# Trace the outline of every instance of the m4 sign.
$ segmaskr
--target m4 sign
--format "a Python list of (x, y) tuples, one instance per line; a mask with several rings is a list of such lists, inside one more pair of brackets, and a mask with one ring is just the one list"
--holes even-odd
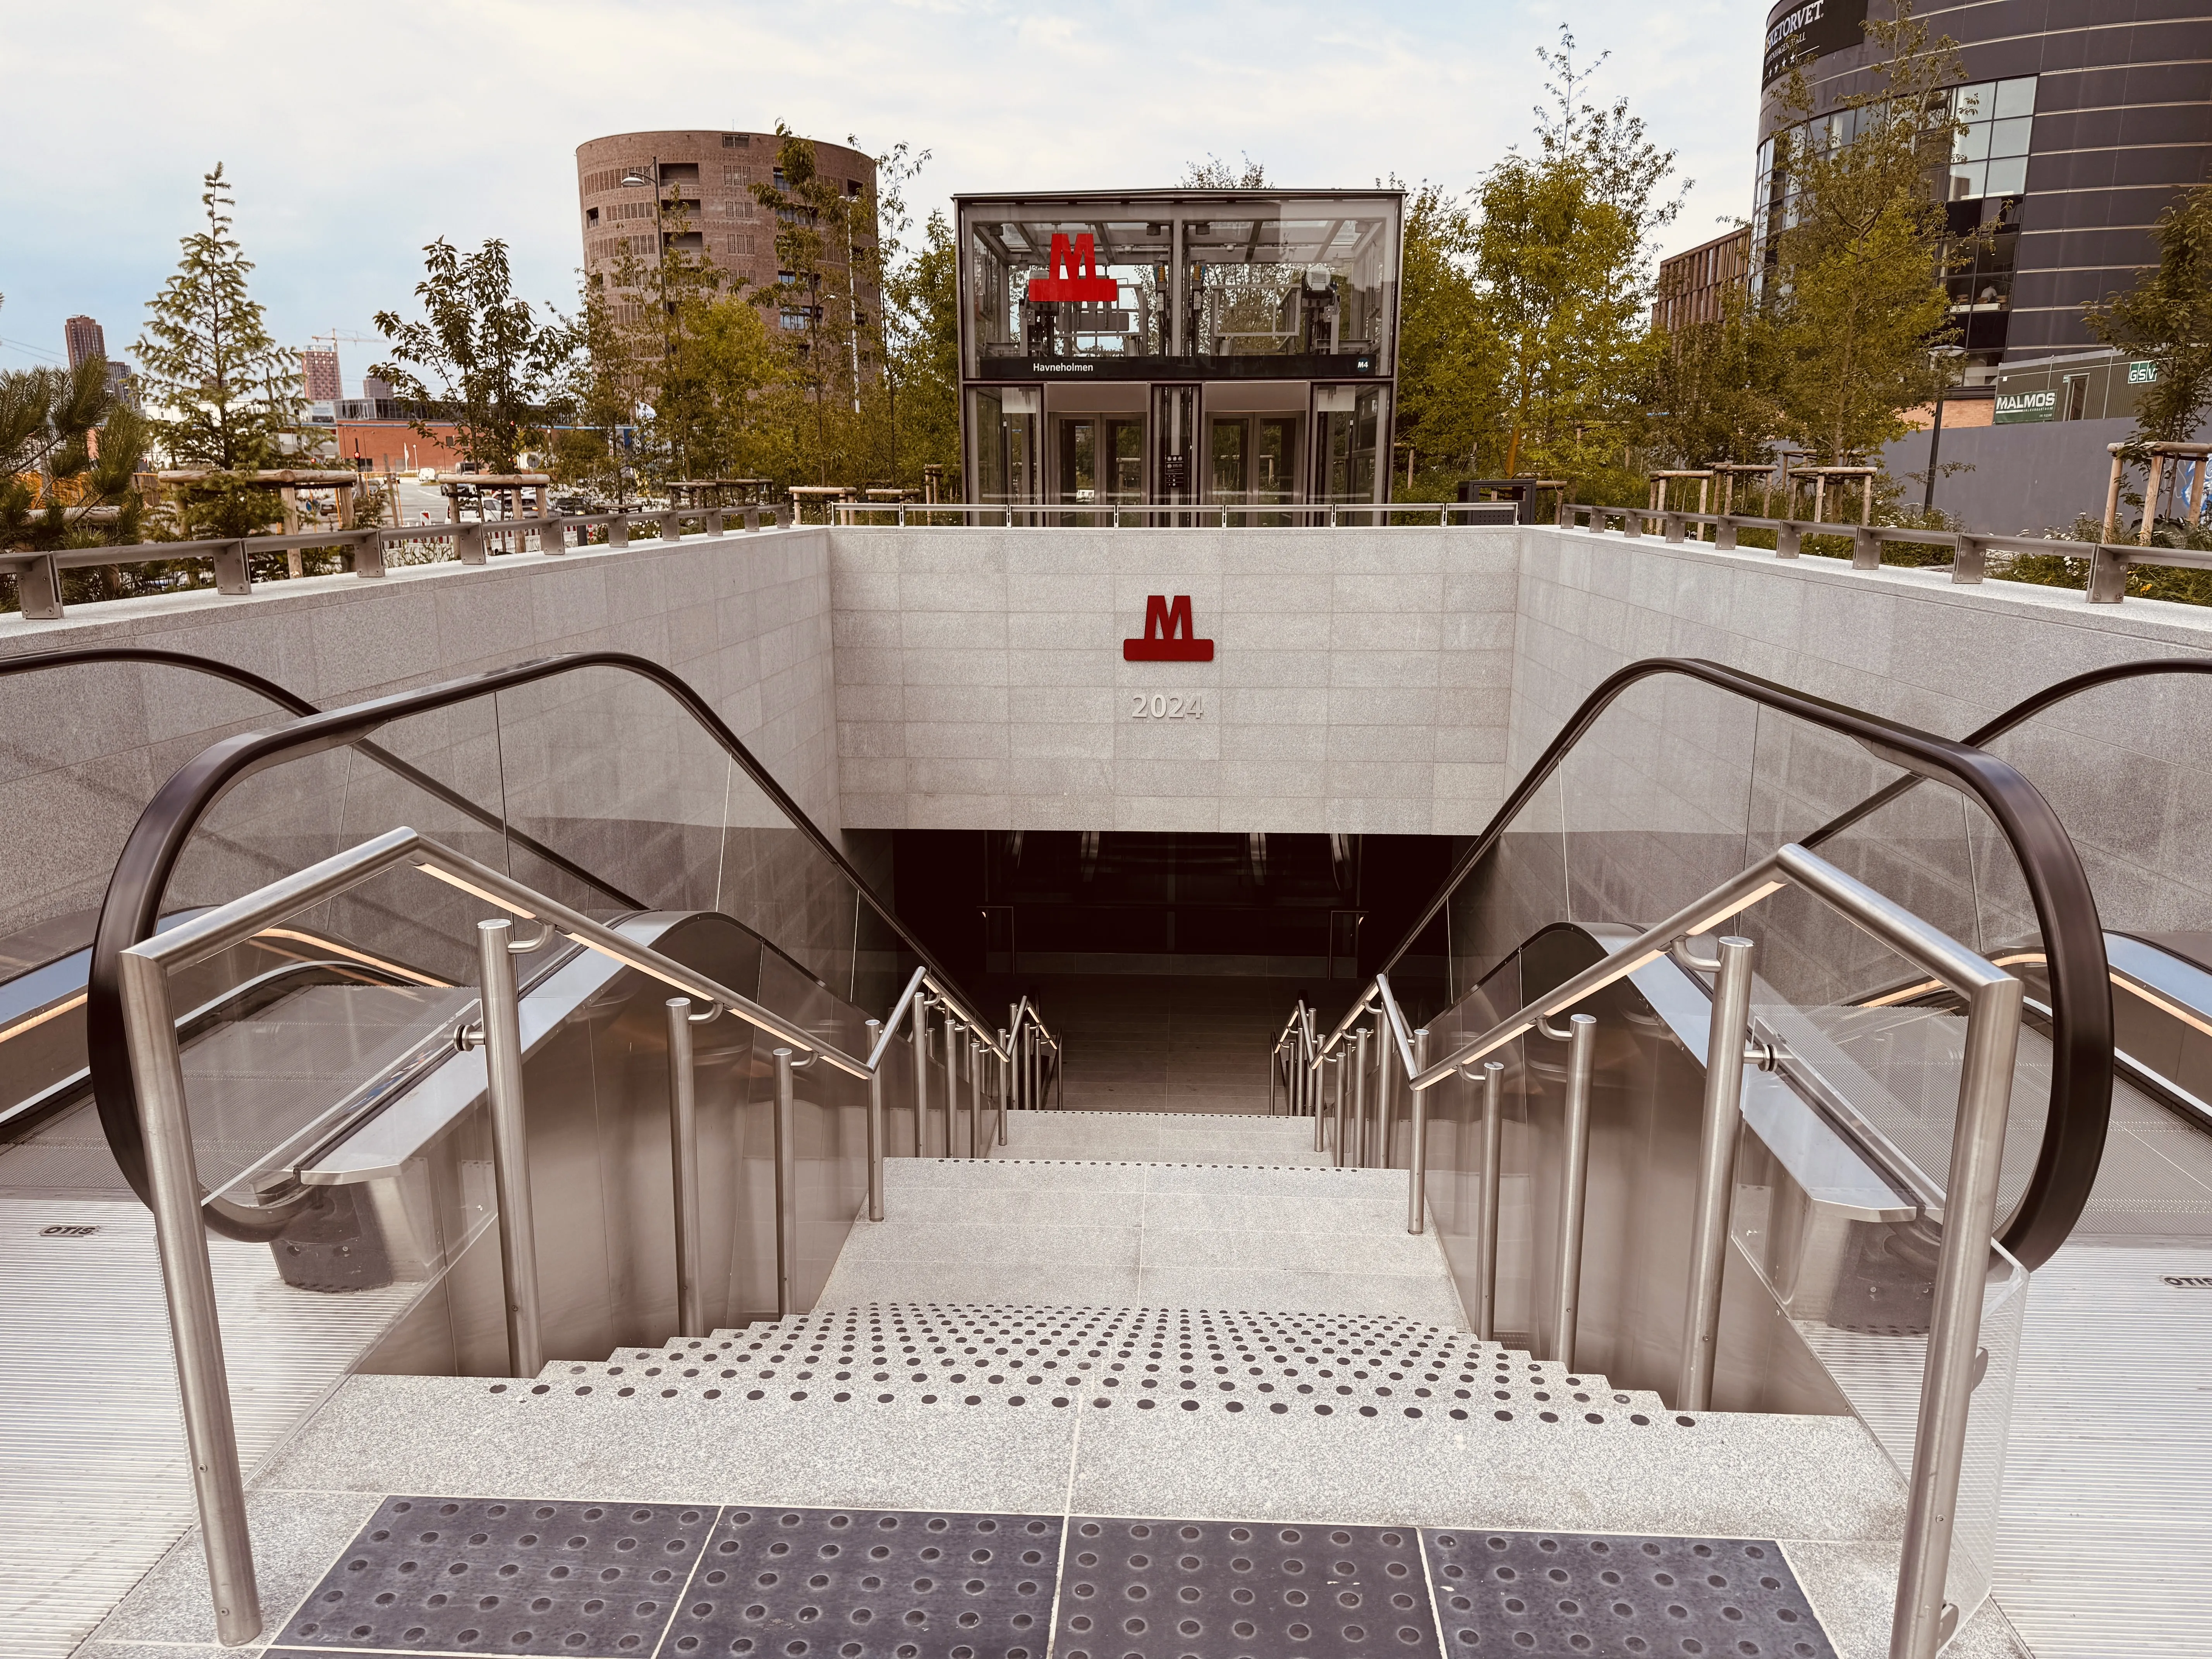
[(1119, 285), (1112, 277), (1100, 275), (1097, 270), (1094, 237), (1090, 232), (1076, 235), (1072, 245), (1066, 234), (1054, 234), (1050, 239), (1048, 275), (1031, 278), (1025, 292), (1031, 301), (1068, 301), (1111, 304), (1118, 299)]
[(1211, 662), (1214, 656), (1214, 641), (1195, 637), (1190, 596), (1175, 595), (1171, 604), (1166, 596), (1153, 595), (1147, 598), (1144, 635), (1124, 640), (1124, 659), (1127, 661)]

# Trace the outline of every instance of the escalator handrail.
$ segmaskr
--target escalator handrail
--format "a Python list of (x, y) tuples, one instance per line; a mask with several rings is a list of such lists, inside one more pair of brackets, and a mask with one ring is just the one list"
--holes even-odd
[(125, 1178), (143, 1200), (149, 1193), (143, 1125), (125, 1047), (118, 963), (122, 951), (153, 936), (155, 915), (177, 862), (199, 823), (233, 787), (268, 767), (358, 742), (384, 724), (574, 672), (603, 668), (632, 675), (658, 686), (737, 763), (795, 829), (848, 880), (906, 948), (929, 969), (933, 981), (973, 1026), (982, 1027), (969, 999), (851, 864), (702, 697), (675, 672), (644, 657), (621, 652), (580, 652), (541, 658), (331, 710), (311, 711), (285, 724), (235, 734), (204, 749), (164, 782), (133, 826), (109, 882), (96, 930), (88, 985), (87, 1034), (94, 1093), (105, 1135)]
[[(2031, 1270), (2049, 1259), (2068, 1236), (2086, 1205), (2100, 1163), (2111, 1111), (2112, 1018), (2101, 922), (2080, 856), (2051, 805), (2015, 767), (1977, 746), (1988, 730), (1968, 740), (1954, 741), (1703, 659), (1652, 658), (1626, 665), (1589, 692), (1468, 849), (1378, 971), (1392, 970), (1607, 708), (1634, 684), (1662, 675), (1689, 678), (1855, 741), (1889, 764), (1948, 782), (1977, 801), (2005, 837), (2026, 884), (2051, 962), (2052, 1070), (2047, 1116), (2034, 1170), (2001, 1242)], [(2108, 668), (2063, 684), (2079, 688), (2116, 676)], [(1844, 826), (1839, 821), (1800, 843), (1814, 847)], [(1911, 779), (1889, 786), (1899, 793)]]
[[(298, 718), (322, 713), (315, 704), (258, 673), (216, 659), (157, 647), (85, 647), (0, 659), (0, 679), (29, 672), (105, 663), (132, 662), (171, 667), (221, 678), (257, 693)], [(356, 744), (356, 750), (396, 776), (514, 843), (571, 878), (600, 891), (628, 910), (647, 908), (641, 902), (504, 821), (501, 817), (380, 746), (364, 740)]]

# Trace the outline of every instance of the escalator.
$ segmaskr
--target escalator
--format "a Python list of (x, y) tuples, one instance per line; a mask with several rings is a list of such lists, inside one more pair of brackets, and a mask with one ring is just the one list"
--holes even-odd
[[(1747, 721), (1701, 690), (1674, 687), (1634, 707), (1639, 665), (1594, 693), (1382, 966), (1437, 1053), (1601, 960), (1701, 884), (1791, 839), (1897, 894), (2027, 985), (1999, 1196), (2000, 1255), (1985, 1311), (1958, 1546), (2038, 1653), (2101, 1652), (2113, 1632), (2133, 1631), (2148, 1651), (2186, 1651), (2200, 1623), (2185, 1589), (2187, 1548), (2144, 1534), (2146, 1495), (2194, 1488), (2212, 1473), (2212, 1440), (2186, 1382), (2212, 1330), (2197, 1286), (2212, 1283), (2212, 974), (2188, 864), (2163, 844), (2209, 805), (2182, 765), (2114, 811), (2109, 777), (2080, 762), (2079, 733), (2198, 717), (2182, 699), (2212, 663), (2171, 659), (2117, 665), (2040, 691), (1961, 740), (2035, 787), (2072, 843), (2093, 903), (2039, 887), (2021, 846), (1954, 778), (1859, 732), (1850, 749), (1762, 708)], [(1938, 984), (1793, 918), (1746, 914), (1727, 927), (1754, 938), (1759, 963), (1748, 1035), (1765, 1062), (1747, 1074), (1716, 1405), (1743, 1409), (1855, 1413), (1906, 1470), (1910, 1467), (1959, 1076), (1962, 1005)], [(1589, 1004), (1601, 1034), (1591, 1103), (1590, 1225), (1577, 1351), (1620, 1383), (1669, 1389), (1685, 1346), (1682, 1299), (1712, 981), (1673, 952), (1638, 967)], [(1549, 1352), (1565, 1048), (1533, 1033), (1509, 1052), (1498, 1329)], [(1484, 1154), (1473, 1089), (1447, 1085), (1429, 1104), (1429, 1194), (1464, 1293), (1477, 1267)], [(1715, 736), (1703, 756), (1662, 755), (1653, 734), (1684, 726), (1684, 697)], [(1712, 775), (1722, 754), (1735, 767), (1728, 793), (1691, 799), (1682, 774)], [(1376, 1156), (1404, 1165), (1411, 1133), (1401, 1107)], [(1630, 828), (1621, 775), (1640, 786), (1647, 822)], [(2083, 1376), (2085, 1354), (2110, 1365), (2109, 1390)]]
[[(115, 964), (129, 947), (406, 823), (858, 1054), (916, 969), (932, 969), (951, 1021), (977, 1035), (996, 1029), (694, 692), (653, 664), (605, 654), (551, 659), (240, 733), (206, 750), (159, 789), (120, 848), (97, 928), (23, 942), (1, 1041), (49, 1043), (8, 1161), (85, 1150), (96, 1096), (108, 1194), (146, 1194), (144, 1141), (123, 1048)], [(1630, 919), (1663, 914), (1785, 840), (1806, 843), (1999, 959), (2040, 955), (2039, 1048), (2024, 1047), (2000, 1234), (2015, 1261), (2042, 1266), (2097, 1208), (2100, 1157), (2136, 1108), (2124, 1089), (2115, 1119), (2108, 975), (2130, 958), (2104, 932), (2063, 830), (1990, 756), (1706, 665), (1664, 663), (1625, 672), (1584, 703), (1388, 963), (1408, 1009), (1440, 1046), (1618, 948)], [(454, 1044), (476, 1004), (473, 933), (485, 896), (398, 870), (310, 908), (284, 939), (257, 938), (177, 1000), (208, 1224), (230, 1247), (275, 1254), (301, 1297), (366, 1290), (382, 1297), (349, 1369), (495, 1375), (505, 1369), (483, 1058)], [(1947, 1148), (1936, 1109), (1958, 1073), (1955, 1011), (1874, 949), (1784, 893), (1741, 925), (1761, 950), (1758, 1018), (1786, 1058), (1750, 1080), (1743, 1110), (1758, 1144), (1743, 1160), (1736, 1249), (1756, 1273), (1731, 1280), (1719, 1407), (1862, 1415), (1893, 1440), (1897, 1354), (1911, 1350), (1911, 1298)], [(588, 1358), (663, 1339), (675, 1323), (665, 984), (610, 956), (553, 939), (521, 960), (523, 1037), (550, 1356)], [(1670, 1386), (1708, 986), (1699, 972), (1665, 957), (1603, 993), (1583, 1337), (1591, 1364), (1636, 1386)], [(776, 1311), (771, 1044), (726, 1021), (696, 1051), (706, 1193), (707, 1320), (733, 1326)], [(821, 1285), (865, 1195), (866, 1091), (829, 1067), (800, 1073), (798, 1306)], [(1514, 1055), (1518, 1239), (1547, 1237), (1551, 1152), (1540, 1130), (1561, 1067), (1533, 1036)], [(1455, 1267), (1467, 1244), (1476, 1149), (1468, 1090), (1440, 1088), (1431, 1119), (1431, 1203)], [(891, 1152), (950, 1152), (945, 1131), (908, 1103), (949, 1060), (933, 1025), (926, 1045), (890, 1044), (884, 1091)], [(1747, 738), (1750, 763), (1724, 767), (1717, 740), (1683, 781), (1662, 776), (1657, 703), (1680, 725), (1682, 699), (1710, 698), (1710, 728)], [(1543, 1347), (1547, 1261), (1530, 1249), (1499, 1266), (1498, 1329)], [(2009, 1267), (1992, 1281), (1990, 1401), (2015, 1382), (2021, 1279)], [(2185, 1019), (2135, 1060), (2185, 1089), (2203, 1028)], [(85, 996), (92, 1064), (69, 1069), (76, 996)], [(1024, 1084), (1036, 1103), (1052, 1056), (1041, 1048)], [(2161, 966), (2144, 981), (2173, 1000), (2181, 980)], [(1990, 1544), (1966, 1546), (1985, 1583)], [(1983, 1447), (1968, 1479), (1995, 1478)]]

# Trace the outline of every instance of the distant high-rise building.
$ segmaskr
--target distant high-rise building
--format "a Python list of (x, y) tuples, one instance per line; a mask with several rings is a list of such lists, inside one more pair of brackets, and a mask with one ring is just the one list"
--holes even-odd
[[(635, 315), (635, 297), (617, 289), (618, 270), (625, 252), (648, 269), (655, 263), (655, 229), (664, 250), (685, 249), (708, 260), (730, 279), (732, 289), (751, 295), (791, 279), (777, 270), (776, 215), (757, 201), (752, 186), (786, 183), (776, 161), (780, 139), (773, 133), (710, 131), (662, 131), (606, 137), (579, 145), (576, 154), (585, 275), (617, 295), (612, 304), (617, 321)], [(877, 164), (866, 154), (844, 146), (816, 141), (817, 173), (852, 199), (873, 197)], [(787, 304), (779, 308), (775, 325), (790, 330), (807, 327), (806, 307)], [(878, 310), (878, 296), (868, 287), (858, 298), (864, 312)], [(830, 262), (842, 264), (846, 250), (833, 245), (823, 250)]]
[(300, 355), (305, 399), (311, 403), (335, 403), (342, 397), (339, 358), (336, 350), (305, 349)]
[(69, 364), (73, 370), (89, 358), (106, 356), (103, 329), (96, 320), (88, 315), (76, 315), (64, 319), (64, 331)]

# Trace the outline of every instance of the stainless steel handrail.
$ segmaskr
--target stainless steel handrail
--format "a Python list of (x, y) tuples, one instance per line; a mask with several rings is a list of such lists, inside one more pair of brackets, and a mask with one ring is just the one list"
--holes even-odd
[[(667, 1000), (673, 1214), (678, 1231), (678, 1322), (686, 1335), (700, 1324), (696, 1103), (690, 1071), (690, 1027), (728, 1015), (775, 1040), (778, 1311), (792, 1313), (797, 1264), (793, 1073), (818, 1062), (869, 1085), (869, 1218), (882, 1219), (881, 1066), (896, 1024), (870, 1021), (869, 1057), (862, 1061), (741, 994), (411, 829), (402, 826), (203, 914), (121, 952), (119, 978), (127, 1058), (144, 1121), (155, 1222), (219, 1639), (228, 1646), (253, 1639), (262, 1623), (224, 1352), (169, 976), (391, 869), (408, 866), (505, 914), (477, 922), (481, 1001), (477, 1018), (454, 1032), (459, 1047), (485, 1050), (512, 1370), (532, 1376), (543, 1365), (522, 1093), (519, 1002), (511, 957), (562, 935), (678, 993)], [(980, 1057), (987, 1051), (1008, 1062), (1013, 1044), (971, 1024), (971, 1154), (981, 1106)], [(957, 1004), (926, 994), (936, 977), (925, 966), (910, 977), (897, 1009), (943, 1006), (952, 1021)], [(512, 938), (515, 919), (541, 924), (535, 940)]]
[(1657, 520), (1665, 542), (1683, 543), (1686, 526), (1713, 526), (1715, 550), (1739, 550), (1738, 532), (1747, 528), (1776, 535), (1775, 556), (1789, 560), (1801, 556), (1805, 536), (1850, 539), (1852, 544), (1851, 568), (1863, 570), (1881, 568), (1881, 545), (1888, 543), (1948, 548), (1954, 555), (1949, 580), (1956, 585), (1979, 584), (1986, 579), (1990, 552), (2051, 555), (2082, 561), (2089, 567), (2084, 597), (2091, 604), (2119, 604), (2125, 598), (2127, 574), (2137, 565), (2212, 569), (2212, 554), (2198, 550), (2160, 547), (2144, 543), (2082, 542), (2050, 537), (2015, 536), (1967, 532), (1631, 507), (1609, 507), (1568, 503), (1562, 507), (1556, 528), (1582, 529), (1577, 520), (1587, 520), (1589, 534), (1605, 535), (1608, 520), (1620, 519), (1625, 538), (1641, 538), (1650, 520)]
[[(1962, 997), (1967, 1018), (1950, 1166), (1940, 1216), (1943, 1230), (1923, 1374), (1890, 1650), (1893, 1659), (1934, 1659), (1949, 1616), (1943, 1598), (1961, 1473), (2024, 993), (2024, 983), (1887, 897), (1800, 846), (1789, 843), (1433, 1063), (1409, 1070), (1408, 1086), (1416, 1096), (1456, 1075), (1484, 1085), (1486, 1163), (1497, 1162), (1495, 1050), (1534, 1030), (1551, 1035), (1550, 1019), (1789, 885), (1808, 893)], [(1722, 1256), (1710, 1236), (1725, 1237), (1734, 1166), (1718, 1143), (1734, 1144), (1722, 1115), (1735, 1103), (1736, 1091), (1708, 1087), (1686, 1344), (1686, 1382), (1703, 1369), (1710, 1388), (1710, 1334), (1717, 1324)], [(1710, 1071), (1754, 1062), (1746, 1049), (1750, 953), (1743, 940), (1723, 939), (1708, 1052)], [(1579, 1219), (1563, 1226), (1555, 1340), (1564, 1362), (1572, 1366)], [(1586, 1108), (1594, 1020), (1575, 1014), (1571, 1084), (1580, 1079)], [(1395, 1044), (1401, 1028), (1382, 975), (1360, 1000), (1378, 997)], [(1481, 1229), (1494, 1227), (1496, 1169), (1486, 1168)], [(1481, 1320), (1491, 1320), (1495, 1284), (1477, 1285)], [(1580, 1207), (1571, 1169), (1564, 1210), (1578, 1218)], [(1485, 1274), (1495, 1273), (1495, 1245), (1477, 1251)], [(1409, 1203), (1423, 1203), (1416, 1167)]]
[[(1125, 514), (1138, 526), (1159, 518), (1188, 522), (1190, 527), (1226, 527), (1232, 515), (1248, 520), (1255, 515), (1296, 520), (1295, 527), (1442, 527), (1463, 520), (1471, 527), (1515, 527), (1518, 517), (1501, 520), (1497, 514), (1516, 508), (1511, 502), (1415, 501), (1350, 502), (1236, 502), (1208, 501), (1180, 502), (1008, 503), (836, 501), (829, 504), (834, 526), (848, 528), (904, 527), (946, 520), (963, 526), (1039, 527), (1078, 518), (1094, 528), (1101, 520), (1121, 528)], [(1391, 524), (1390, 519), (1431, 519), (1434, 526)]]

